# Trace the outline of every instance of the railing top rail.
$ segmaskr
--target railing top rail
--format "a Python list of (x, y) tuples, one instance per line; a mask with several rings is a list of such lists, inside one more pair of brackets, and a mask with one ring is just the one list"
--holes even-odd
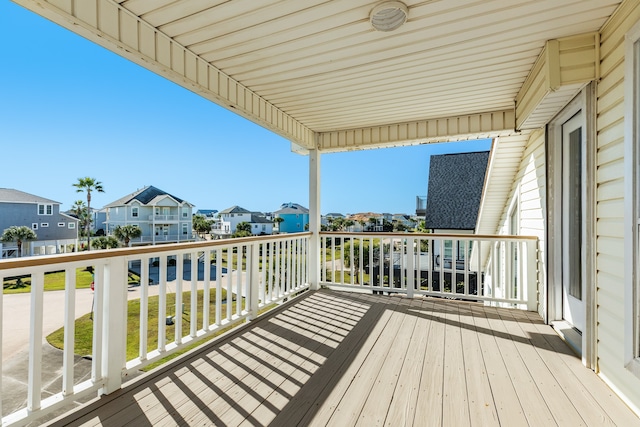
[(167, 252), (173, 252), (194, 249), (205, 249), (213, 247), (226, 246), (238, 246), (244, 244), (267, 241), (277, 241), (303, 237), (311, 236), (312, 232), (304, 232), (300, 233), (293, 233), (278, 235), (256, 236), (228, 239), (193, 242), (176, 243), (164, 244), (160, 246), (155, 245), (101, 250), (96, 250), (66, 254), (47, 255), (34, 257), (28, 257), (13, 259), (0, 260), (0, 271), (5, 270), (20, 268), (59, 264), (102, 259), (116, 257), (136, 256), (155, 253), (159, 254)]
[(416, 233), (370, 232), (334, 232), (324, 231), (319, 233), (324, 236), (334, 236), (338, 237), (347, 236), (358, 236), (369, 237), (373, 236), (378, 237), (399, 237), (403, 238), (412, 237), (416, 237), (430, 239), (436, 238), (455, 239), (478, 240), (491, 240), (495, 241), (510, 240), (521, 240), (525, 241), (530, 240), (538, 240), (538, 236), (510, 235), (492, 235), (470, 234), (440, 233)]

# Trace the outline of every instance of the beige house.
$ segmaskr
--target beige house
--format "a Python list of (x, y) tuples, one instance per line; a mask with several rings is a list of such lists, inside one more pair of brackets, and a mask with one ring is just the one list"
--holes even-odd
[[(635, 414), (640, 415), (640, 217), (640, 129), (640, 0), (569, 0), (382, 2), (371, 1), (243, 2), (129, 0), (16, 0), (21, 5), (289, 139), (293, 151), (309, 156), (310, 197), (310, 234), (288, 244), (271, 243), (269, 254), (306, 254), (301, 281), (313, 291), (321, 286), (320, 164), (323, 153), (441, 142), (494, 138), (475, 234), (537, 236), (537, 264), (533, 275), (523, 276), (515, 269), (497, 268), (521, 260), (520, 251), (492, 251), (485, 245), (471, 257), (492, 268), (495, 289), (517, 283), (533, 288), (536, 299), (527, 302), (581, 354), (584, 371), (594, 371)], [(117, 391), (123, 380), (106, 374), (123, 370), (114, 350), (103, 360), (104, 392)], [(372, 175), (384, 180), (398, 165), (390, 165), (390, 171), (372, 171)], [(0, 264), (0, 271), (22, 268), (9, 262)], [(31, 409), (39, 409), (39, 398), (31, 397)], [(148, 256), (131, 250), (126, 257)]]

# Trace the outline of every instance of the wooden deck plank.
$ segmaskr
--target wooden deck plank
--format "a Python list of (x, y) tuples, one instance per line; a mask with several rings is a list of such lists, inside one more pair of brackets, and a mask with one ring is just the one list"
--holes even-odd
[[(276, 386), (271, 388), (264, 380), (253, 389), (261, 398), (257, 399), (252, 396), (246, 395), (236, 402), (236, 406), (221, 416), (221, 422), (226, 425), (238, 425), (244, 421), (258, 420), (262, 424), (270, 422), (284, 406), (275, 406), (269, 398), (274, 392), (278, 391), (278, 401), (283, 397), (290, 400), (319, 368), (333, 353), (318, 355), (317, 349), (321, 346), (331, 347), (334, 351), (345, 338), (347, 333), (339, 324), (348, 319), (358, 320), (356, 311), (347, 306), (343, 310), (347, 317), (343, 317), (340, 322), (334, 322), (335, 318), (315, 319), (321, 326), (324, 322), (332, 327), (317, 326), (318, 332), (313, 335), (306, 345), (301, 346), (297, 349), (293, 349), (289, 355), (284, 355), (290, 361), (281, 369), (281, 373), (275, 372), (271, 373), (265, 378)], [(250, 417), (244, 416), (242, 412), (237, 411), (235, 407), (239, 407), (250, 413)], [(258, 413), (254, 412), (259, 408), (263, 410)], [(317, 360), (317, 356), (321, 356), (321, 360)]]
[[(564, 362), (558, 357), (555, 351), (544, 337), (530, 321), (530, 317), (524, 312), (513, 310), (502, 314), (512, 316), (516, 322), (514, 326), (519, 327), (526, 334), (551, 375), (571, 401), (571, 404), (580, 415), (585, 425), (590, 426), (615, 426), (615, 424), (585, 387), (568, 368)], [(556, 334), (552, 329), (548, 328), (547, 334)], [(572, 352), (567, 346), (565, 352)], [(579, 359), (575, 357), (575, 361), (580, 364)], [(551, 399), (556, 395), (549, 395)]]
[[(360, 301), (368, 307), (358, 323), (339, 348), (334, 357), (330, 358), (285, 407), (272, 421), (272, 425), (325, 425), (316, 419), (325, 418), (325, 424), (348, 385), (340, 382), (347, 372), (365, 361), (363, 354), (367, 354), (367, 348), (373, 345), (374, 341), (370, 340), (380, 334), (389, 316), (388, 307), (397, 304), (398, 298), (382, 298), (371, 295), (359, 295)], [(354, 298), (350, 294), (349, 298)]]
[(432, 313), (433, 305), (433, 301), (424, 299), (416, 314), (416, 323), (409, 347), (406, 353), (406, 360), (399, 375), (398, 382), (393, 397), (393, 402), (389, 408), (384, 424), (391, 427), (412, 425), (415, 415), (416, 408), (418, 404), (418, 393), (420, 386), (420, 380), (432, 322), (429, 317)]
[(469, 412), (469, 416), (472, 426), (484, 427), (500, 425), (486, 368), (481, 348), (477, 330), (474, 322), (472, 310), (470, 303), (459, 303), (459, 318), (461, 329), (461, 337), (463, 345), (463, 355), (468, 398)]
[(374, 383), (386, 360), (395, 337), (401, 332), (403, 324), (407, 318), (403, 309), (410, 304), (410, 300), (400, 297), (393, 297), (399, 300), (393, 311), (391, 312), (389, 321), (385, 325), (381, 333), (376, 337), (375, 342), (365, 356), (367, 362), (360, 365), (352, 377), (345, 375), (343, 380), (349, 382), (349, 386), (337, 405), (327, 424), (336, 426), (355, 425), (368, 398)]
[(471, 305), (470, 308), (472, 315), (482, 356), (485, 366), (498, 419), (501, 425), (518, 426), (528, 426), (524, 411), (521, 405), (501, 354), (497, 349), (497, 345), (496, 338), (493, 334), (488, 320), (485, 314), (485, 307), (478, 305)]
[(441, 305), (445, 311), (444, 315), (445, 321), (445, 342), (443, 384), (443, 426), (465, 426), (470, 425), (468, 396), (462, 345), (463, 347), (459, 314), (458, 310), (459, 304), (457, 301)]
[(430, 320), (431, 324), (429, 338), (423, 363), (417, 400), (419, 403), (416, 408), (413, 425), (428, 426), (441, 426), (443, 417), (443, 384), (445, 341), (445, 321), (442, 314), (441, 306), (442, 302), (434, 299)]
[(515, 347), (521, 359), (538, 389), (543, 397), (557, 424), (561, 426), (566, 425), (578, 426), (579, 425), (586, 425), (585, 421), (578, 412), (558, 382), (536, 350), (533, 346), (528, 336), (518, 324), (516, 320), (510, 312), (514, 310), (500, 310), (496, 312), (502, 320), (506, 330), (511, 336)]
[[(418, 317), (412, 314), (413, 309), (419, 310), (423, 303), (422, 299), (410, 299), (408, 305), (402, 304), (400, 312), (404, 318), (400, 332), (395, 336), (383, 363), (370, 389), (368, 397), (362, 409), (356, 425), (365, 427), (370, 426), (379, 426), (384, 424), (393, 400), (397, 399), (396, 389), (399, 385), (398, 381), (403, 367), (407, 362), (406, 358), (411, 342), (417, 341), (415, 332)], [(411, 384), (404, 385), (411, 388)]]
[[(552, 330), (550, 326), (544, 324), (540, 319), (529, 319), (530, 324), (534, 326), (536, 332), (548, 343), (553, 354), (550, 356), (557, 360), (560, 365), (560, 369), (570, 372), (575, 377), (575, 381), (579, 382), (591, 396), (590, 402), (596, 401), (596, 405), (592, 408), (598, 408), (604, 413), (594, 418), (598, 420), (602, 417), (610, 418), (615, 425), (620, 426), (640, 426), (640, 420), (604, 382), (592, 371), (583, 366), (581, 360), (571, 351), (566, 343)], [(573, 398), (576, 400), (581, 397), (577, 395)]]
[(485, 306), (475, 303), (429, 298), (408, 299), (398, 296), (371, 295), (329, 291), (313, 292), (253, 322), (239, 331), (204, 346), (113, 394), (98, 400), (76, 414), (56, 422), (54, 426), (75, 425), (115, 426), (120, 425), (338, 425), (342, 426), (367, 425), (474, 426), (509, 425), (603, 425), (640, 426), (640, 421), (593, 372), (583, 367), (560, 338), (533, 313)]
[(525, 415), (530, 425), (541, 425), (548, 426), (557, 425), (543, 397), (538, 389), (535, 385), (535, 381), (531, 376), (525, 364), (520, 357), (513, 340), (513, 337), (508, 333), (498, 312), (500, 309), (493, 307), (486, 307), (484, 311), (489, 323), (491, 331), (496, 339), (497, 348), (500, 352), (505, 363), (506, 368)]

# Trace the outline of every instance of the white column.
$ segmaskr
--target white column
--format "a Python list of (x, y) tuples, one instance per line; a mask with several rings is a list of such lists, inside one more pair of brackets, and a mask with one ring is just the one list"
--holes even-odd
[(321, 220), (320, 203), (320, 196), (321, 192), (320, 187), (321, 178), (320, 163), (320, 154), (317, 149), (309, 150), (309, 230), (312, 234), (310, 239), (309, 256), (309, 280), (311, 289), (315, 290), (319, 289), (320, 273), (321, 269), (320, 256), (320, 236), (319, 236)]
[(105, 384), (100, 394), (109, 394), (119, 389), (122, 383), (122, 373), (126, 360), (126, 336), (127, 296), (126, 279), (127, 275), (126, 260), (122, 257), (113, 257), (104, 269), (104, 279), (103, 283), (104, 289), (103, 307), (96, 307), (97, 310), (103, 309), (104, 321), (103, 325), (102, 370), (102, 377)]

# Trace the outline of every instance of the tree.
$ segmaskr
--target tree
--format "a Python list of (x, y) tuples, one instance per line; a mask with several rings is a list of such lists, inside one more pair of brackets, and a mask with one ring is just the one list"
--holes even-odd
[(251, 230), (251, 224), (245, 221), (244, 221), (237, 224), (236, 229), (232, 236), (232, 237), (236, 238), (237, 237), (248, 237), (252, 235)]
[[(102, 185), (102, 183), (98, 181), (94, 178), (88, 177), (78, 178), (78, 182), (71, 185), (76, 187), (76, 192), (86, 192), (87, 196), (87, 211), (89, 215), (91, 211), (90, 207), (91, 203), (91, 191), (100, 192), (104, 192)], [(90, 250), (90, 225), (92, 219), (88, 218), (85, 225), (85, 229), (87, 236), (87, 250)]]
[(37, 235), (31, 228), (24, 226), (11, 226), (3, 231), (3, 233), (0, 237), (0, 241), (5, 242), (16, 242), (18, 249), (18, 257), (22, 256), (22, 245), (24, 241), (35, 240), (37, 239)]
[[(343, 247), (343, 253), (344, 265), (347, 267), (351, 267), (351, 246), (353, 243), (353, 263), (355, 279), (355, 283), (359, 285), (359, 269), (369, 265), (370, 261), (370, 246), (368, 242), (364, 242), (362, 247), (363, 253), (363, 266), (360, 265), (360, 240), (353, 240), (345, 243)], [(379, 256), (379, 243), (374, 240), (373, 249), (373, 261), (375, 262)]]
[(123, 245), (128, 247), (131, 239), (140, 237), (142, 235), (142, 231), (139, 226), (135, 225), (125, 225), (123, 226), (116, 226), (113, 232), (114, 237), (125, 244)]
[(368, 220), (368, 221), (370, 224), (370, 229), (371, 231), (375, 231), (375, 227), (377, 224), (377, 219), (374, 217), (370, 217)]
[(92, 239), (92, 244), (95, 249), (108, 249), (115, 248), (119, 247), (119, 241), (113, 236), (100, 236)]
[(82, 233), (84, 233), (87, 226), (87, 222), (90, 221), (90, 216), (84, 201), (80, 200), (75, 201), (70, 210), (79, 220), (79, 227)]
[(361, 227), (361, 231), (365, 231), (365, 226), (367, 222), (363, 219), (359, 219), (357, 222), (359, 223)]
[(277, 226), (278, 232), (280, 232), (280, 225), (283, 221), (284, 223), (284, 218), (277, 216), (278, 217), (274, 217), (273, 221), (276, 226)]
[(398, 220), (394, 220), (392, 224), (393, 228), (393, 231), (400, 232), (404, 232), (408, 230), (408, 227), (402, 222)]
[(193, 229), (203, 240), (205, 235), (211, 232), (211, 228), (213, 221), (209, 220), (205, 217), (201, 215), (195, 215), (193, 218)]

